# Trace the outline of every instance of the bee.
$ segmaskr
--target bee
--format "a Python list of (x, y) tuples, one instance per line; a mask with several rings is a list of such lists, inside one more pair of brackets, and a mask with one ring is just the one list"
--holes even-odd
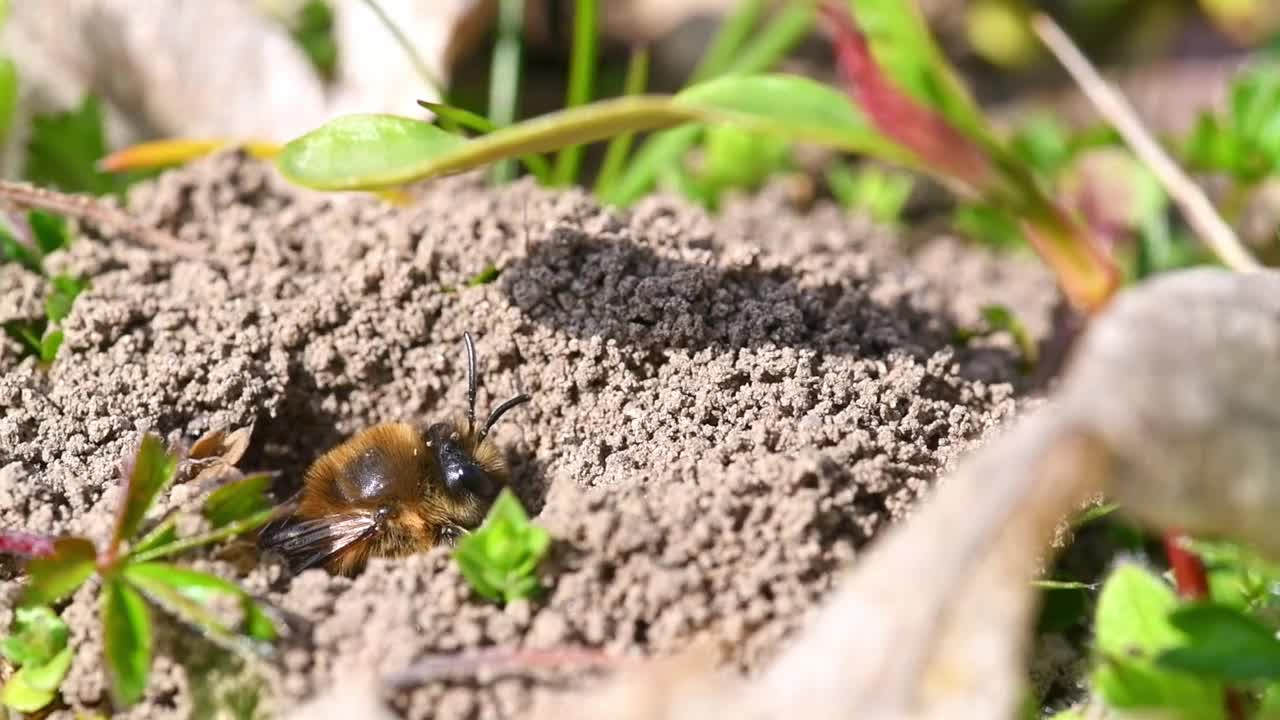
[(502, 453), (487, 435), (505, 413), (531, 399), (522, 393), (494, 407), (483, 426), (475, 424), (476, 362), (474, 343), (469, 333), (463, 334), (468, 364), (468, 411), (463, 419), (433, 423), (424, 430), (406, 422), (384, 422), (362, 430), (316, 459), (305, 473), (302, 489), (279, 508), (278, 515), (259, 534), (259, 549), (280, 555), (295, 573), (321, 564), (334, 574), (352, 575), (371, 557), (403, 557), (442, 543), (452, 543), (480, 524), (492, 503), (510, 478)]

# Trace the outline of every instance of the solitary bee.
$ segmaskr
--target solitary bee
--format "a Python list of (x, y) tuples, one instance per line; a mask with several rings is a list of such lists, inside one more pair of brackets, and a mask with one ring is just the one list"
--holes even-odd
[(262, 551), (279, 553), (295, 573), (322, 564), (334, 573), (348, 575), (361, 568), (370, 556), (402, 557), (444, 542), (450, 543), (478, 525), (510, 476), (501, 452), (486, 435), (507, 411), (531, 399), (522, 393), (494, 407), (483, 427), (475, 423), (476, 360), (473, 340), (468, 332), (464, 336), (468, 362), (468, 413), (461, 421), (434, 423), (423, 431), (407, 422), (384, 422), (362, 430), (318, 458), (306, 471), (302, 489), (282, 507), (279, 518), (264, 528), (258, 541)]

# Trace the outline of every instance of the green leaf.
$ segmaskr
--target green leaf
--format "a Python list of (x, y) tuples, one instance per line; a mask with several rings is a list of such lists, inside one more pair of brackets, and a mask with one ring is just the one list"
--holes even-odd
[(39, 210), (33, 210), (28, 213), (27, 218), (35, 240), (35, 244), (44, 256), (67, 247), (71, 239), (69, 224), (64, 217)]
[(1051, 115), (1039, 114), (1033, 116), (1019, 126), (1010, 141), (1010, 147), (1014, 155), (1028, 164), (1047, 178), (1052, 178), (1072, 159), (1073, 149), (1067, 130)]
[(54, 188), (69, 193), (111, 194), (123, 190), (127, 183), (125, 178), (100, 172), (96, 166), (97, 161), (106, 155), (108, 150), (100, 104), (95, 96), (87, 95), (78, 108), (69, 111), (35, 116), (32, 121), (26, 156), (25, 177), (35, 184)]
[(59, 274), (51, 278), (50, 283), (51, 287), (45, 302), (47, 316), (52, 323), (59, 323), (69, 315), (72, 305), (79, 294), (89, 287), (89, 282), (87, 278)]
[(832, 164), (826, 173), (826, 180), (833, 194), (844, 207), (864, 212), (878, 222), (889, 224), (897, 222), (913, 190), (915, 180), (906, 173), (887, 171), (868, 165), (861, 167), (856, 170), (843, 163)]
[(331, 80), (335, 73), (338, 54), (338, 48), (334, 38), (333, 23), (333, 13), (328, 3), (323, 0), (307, 0), (299, 10), (292, 23), (291, 34), (321, 76), (327, 80)]
[(23, 352), (41, 358), (43, 357), (42, 338), (47, 328), (47, 319), (42, 317), (31, 320), (14, 320), (3, 322), (3, 329), (7, 335), (20, 343), (23, 347)]
[(277, 636), (274, 625), (249, 594), (234, 583), (214, 575), (164, 563), (144, 562), (129, 564), (124, 571), (124, 576), (155, 602), (226, 646), (238, 649), (244, 645), (236, 639), (233, 631), (228, 628), (209, 611), (207, 605), (220, 597), (228, 597), (240, 601), (248, 636), (269, 641)]
[(192, 549), (224, 540), (257, 528), (271, 520), (277, 511), (273, 508), (261, 511), (244, 519), (231, 522), (224, 526), (196, 536), (180, 538), (162, 544), (157, 542), (143, 549), (136, 550), (130, 553), (129, 557), (132, 562), (141, 562), (154, 560), (173, 555)]
[(1038, 355), (1038, 346), (1023, 324), (1006, 305), (992, 304), (981, 307), (981, 313), (989, 328), (993, 331), (1003, 331), (1011, 334), (1023, 355), (1025, 364), (1029, 367), (1033, 367), (1037, 361)]
[(119, 576), (110, 576), (105, 581), (101, 597), (104, 655), (105, 664), (115, 705), (120, 708), (131, 706), (143, 696), (147, 685), (152, 655), (152, 634), (151, 619), (143, 597)]
[(64, 339), (64, 332), (61, 330), (55, 330), (45, 335), (41, 341), (39, 355), (41, 362), (47, 365), (53, 361)]
[(724, 189), (733, 188), (755, 189), (771, 175), (786, 168), (790, 158), (790, 147), (784, 137), (753, 132), (733, 125), (716, 125), (708, 129), (704, 146), (703, 163), (700, 174), (702, 180), (711, 184), (717, 195)]
[(490, 263), (475, 276), (466, 282), (468, 287), (475, 287), (489, 284), (496, 280), (500, 275), (500, 270)]
[(1027, 241), (1018, 223), (1017, 219), (1004, 209), (993, 205), (975, 203), (961, 205), (955, 211), (952, 218), (952, 225), (960, 233), (979, 243), (999, 249), (1009, 250), (1028, 247)]
[(1143, 568), (1130, 564), (1120, 565), (1107, 579), (1099, 596), (1095, 625), (1095, 645), (1101, 660), (1091, 676), (1093, 686), (1110, 707), (1123, 710), (1145, 708), (1179, 708), (1191, 717), (1213, 720), (1223, 718), (1223, 685), (1219, 682), (1159, 667), (1154, 660), (1163, 651), (1181, 645), (1185, 638), (1168, 620), (1178, 604), (1174, 591), (1167, 583)]
[(48, 705), (57, 696), (57, 689), (69, 668), (74, 655), (72, 648), (66, 648), (44, 665), (34, 666), (24, 666), (11, 676), (0, 691), (0, 703), (21, 713), (33, 713)]
[(28, 581), (21, 604), (25, 606), (51, 605), (70, 595), (86, 581), (95, 571), (97, 558), (96, 548), (90, 540), (77, 537), (56, 539), (52, 555), (33, 558), (27, 564)]
[(491, 600), (508, 602), (535, 594), (541, 589), (535, 570), (550, 546), (550, 537), (546, 530), (531, 523), (515, 495), (508, 489), (504, 489), (492, 506), (482, 527), (460, 539), (454, 554), (463, 575), (480, 595)]
[(622, 133), (678, 125), (689, 121), (733, 123), (749, 129), (780, 134), (796, 142), (816, 143), (854, 152), (870, 152), (901, 163), (913, 163), (909, 155), (871, 129), (854, 106), (840, 92), (807, 78), (785, 75), (731, 76), (689, 88), (674, 96), (633, 96), (606, 100), (537, 117), (471, 140), (453, 135), (429, 123), (388, 115), (357, 115), (341, 117), (287, 144), (278, 158), (283, 174), (293, 182), (318, 189), (339, 190), (371, 189), (469, 169), (503, 158), (554, 150), (569, 144), (584, 144)]
[(44, 274), (43, 265), (43, 258), (39, 251), (22, 243), (5, 228), (0, 228), (0, 254), (5, 262), (15, 262), (32, 272), (38, 274)]
[(45, 663), (24, 665), (20, 671), (24, 676), (24, 684), (38, 691), (56, 692), (69, 669), (74, 656), (74, 649), (70, 647), (65, 647)]
[(1184, 645), (1166, 650), (1156, 660), (1163, 667), (1234, 682), (1280, 679), (1280, 641), (1270, 629), (1236, 609), (1220, 605), (1204, 603), (1179, 608), (1170, 617), (1170, 623), (1188, 636)]
[(10, 58), (0, 58), (0, 144), (5, 141), (11, 128), (15, 110), (17, 106), (19, 82), (15, 63)]
[[(463, 108), (441, 103), (422, 100), (417, 100), (418, 104), (436, 114), (440, 119), (451, 121), (459, 126), (473, 130), (482, 134), (491, 132), (496, 129), (495, 125), (486, 118)], [(546, 158), (540, 155), (523, 155), (518, 158), (542, 185), (549, 183), (551, 178), (551, 165)]]
[(216, 529), (272, 507), (273, 503), (269, 495), (273, 477), (270, 473), (260, 473), (250, 475), (225, 485), (212, 492), (204, 502), (202, 512)]
[(178, 459), (176, 455), (167, 451), (162, 440), (153, 433), (145, 433), (133, 461), (131, 470), (126, 483), (126, 496), (122, 505), (113, 537), (113, 547), (117, 547), (120, 543), (133, 539), (155, 499), (175, 478)]
[(47, 606), (17, 607), (14, 613), (14, 632), (0, 643), (0, 654), (16, 665), (41, 665), (49, 661), (67, 645), (68, 630), (64, 621)]

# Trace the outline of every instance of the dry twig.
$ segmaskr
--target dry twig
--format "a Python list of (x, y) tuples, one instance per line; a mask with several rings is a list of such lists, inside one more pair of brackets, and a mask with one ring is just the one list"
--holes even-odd
[(1076, 81), (1100, 114), (1113, 125), (1136, 155), (1150, 167), (1166, 190), (1179, 206), (1194, 229), (1225, 265), (1239, 271), (1256, 271), (1263, 267), (1240, 242), (1234, 230), (1220, 215), (1204, 193), (1164, 150), (1145, 128), (1131, 104), (1116, 90), (1104, 80), (1061, 28), (1046, 15), (1036, 14), (1031, 22), (1039, 37)]

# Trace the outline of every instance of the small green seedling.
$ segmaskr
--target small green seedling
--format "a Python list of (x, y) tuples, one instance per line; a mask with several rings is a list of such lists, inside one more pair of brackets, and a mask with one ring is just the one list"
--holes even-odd
[[(202, 511), (215, 529), (185, 538), (177, 532), (177, 515), (170, 515), (143, 532), (153, 501), (184, 473), (214, 471), (218, 457), (183, 458), (166, 448), (158, 436), (146, 433), (125, 474), (125, 491), (109, 546), (99, 549), (89, 538), (60, 536), (27, 563), (28, 580), (20, 603), (25, 609), (54, 605), (64, 600), (96, 574), (101, 580), (99, 596), (104, 646), (104, 661), (115, 706), (126, 707), (140, 700), (146, 688), (153, 654), (153, 635), (150, 605), (154, 605), (201, 632), (208, 639), (235, 653), (263, 652), (279, 632), (276, 623), (248, 593), (223, 578), (157, 560), (239, 535), (265, 523), (272, 516), (264, 474), (242, 475), (208, 496)], [(214, 614), (211, 602), (228, 598), (238, 603), (241, 616), (235, 629)], [(31, 537), (14, 533), (10, 539), (0, 533), (0, 549), (32, 546)], [(223, 448), (235, 460), (244, 447), (230, 442)]]
[(1184, 158), (1192, 168), (1200, 171), (1225, 173), (1241, 184), (1250, 186), (1268, 177), (1280, 173), (1280, 64), (1273, 61), (1240, 73), (1232, 82), (1229, 105), (1225, 116), (1203, 111), (1183, 148)]
[(914, 177), (906, 173), (877, 167), (869, 163), (856, 169), (844, 163), (836, 163), (826, 171), (826, 181), (832, 193), (844, 208), (863, 212), (877, 222), (890, 225), (897, 224), (915, 185)]
[(74, 652), (68, 645), (68, 628), (64, 621), (47, 606), (16, 608), (13, 633), (0, 642), (0, 654), (18, 668), (0, 690), (0, 703), (19, 712), (28, 713), (36, 712), (50, 703), (56, 696), (58, 688), (70, 667)]
[(499, 495), (480, 528), (462, 538), (453, 554), (463, 575), (479, 595), (488, 599), (505, 603), (535, 595), (542, 590), (536, 571), (550, 544), (550, 537), (546, 530), (532, 523), (515, 495), (508, 489), (504, 489)]
[(21, 242), (10, 231), (0, 228), (0, 261), (15, 262), (28, 270), (45, 278), (47, 285), (44, 316), (11, 320), (3, 323), (4, 333), (21, 344), (24, 355), (34, 355), (44, 366), (51, 364), (63, 341), (63, 332), (57, 326), (68, 316), (75, 300), (90, 285), (87, 278), (63, 274), (49, 275), (43, 262), (49, 254), (66, 248), (72, 239), (66, 218), (34, 209), (26, 215), (26, 229), (33, 241), (29, 244)]
[(1022, 354), (1021, 368), (1024, 373), (1033, 370), (1038, 360), (1038, 347), (1035, 340), (1018, 317), (1007, 306), (996, 304), (982, 306), (981, 310), (984, 326), (977, 329), (964, 329), (957, 331), (954, 339), (959, 343), (966, 343), (973, 338), (990, 335), (997, 332), (1006, 332), (1010, 334)]

